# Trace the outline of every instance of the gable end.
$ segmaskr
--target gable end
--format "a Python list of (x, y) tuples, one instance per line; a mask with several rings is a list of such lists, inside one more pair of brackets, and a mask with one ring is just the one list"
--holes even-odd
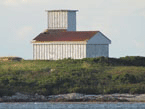
[(96, 33), (93, 37), (88, 40), (87, 44), (111, 44), (111, 40), (105, 36), (105, 35), (100, 32)]

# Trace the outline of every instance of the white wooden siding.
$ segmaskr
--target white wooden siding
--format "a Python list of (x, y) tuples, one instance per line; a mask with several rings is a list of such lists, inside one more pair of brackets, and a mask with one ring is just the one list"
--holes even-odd
[(41, 55), (41, 59), (44, 60), (45, 59), (45, 55), (44, 44), (42, 44), (41, 47), (41, 51), (42, 51)]
[(40, 52), (39, 45), (36, 44), (37, 48), (36, 49), (37, 53), (36, 51), (36, 59), (40, 59)]
[(33, 59), (36, 60), (36, 44), (33, 44)]
[(67, 29), (68, 22), (67, 24), (68, 21), (68, 18), (67, 13), (69, 12), (65, 11), (67, 12), (63, 12), (59, 11), (61, 12), (48, 12), (48, 29)]
[(44, 43), (45, 44), (41, 43), (36, 43), (38, 44), (33, 44), (33, 59), (36, 60), (55, 60), (67, 58), (78, 59), (82, 59), (88, 57), (101, 57), (99, 56), (109, 57), (109, 45), (107, 44), (82, 44), (84, 43), (80, 44), (71, 44), (71, 43), (69, 44), (65, 43), (67, 44), (60, 43), (62, 44), (52, 43), (48, 43), (50, 44)]
[(67, 31), (76, 31), (76, 12), (74, 11), (60, 11), (56, 12), (48, 12), (48, 29), (67, 29)]
[(52, 46), (54, 45), (49, 45), (49, 54), (47, 55), (51, 56), (49, 58), (51, 61), (53, 58), (53, 51)]
[(67, 58), (78, 59), (86, 58), (86, 44), (33, 44), (33, 59), (36, 60), (55, 60)]

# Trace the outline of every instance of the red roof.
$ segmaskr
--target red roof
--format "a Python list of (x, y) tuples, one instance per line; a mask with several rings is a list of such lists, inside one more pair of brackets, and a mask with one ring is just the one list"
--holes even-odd
[(88, 39), (89, 39), (95, 35), (98, 31), (64, 31), (66, 30), (62, 31), (52, 30), (50, 31), (49, 29), (49, 31), (42, 33), (41, 33), (36, 37), (32, 40), (41, 41), (84, 41)]

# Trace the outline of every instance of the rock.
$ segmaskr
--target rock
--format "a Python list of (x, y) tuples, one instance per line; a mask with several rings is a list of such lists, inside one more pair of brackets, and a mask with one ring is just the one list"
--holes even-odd
[(38, 93), (36, 93), (35, 96), (38, 96)]
[(44, 100), (46, 100), (45, 96), (41, 95), (41, 99)]
[(42, 95), (39, 95), (36, 93), (33, 99), (34, 101), (34, 99), (37, 100), (43, 100), (44, 101), (45, 100), (46, 102), (47, 99), (48, 98)]
[(122, 102), (126, 101), (124, 102), (131, 101), (145, 101), (145, 94), (134, 95), (128, 94), (114, 94), (98, 95), (86, 95), (78, 93), (70, 93), (66, 94), (52, 95), (49, 96), (39, 95), (37, 93), (34, 95), (23, 94), (18, 92), (15, 95), (11, 96), (4, 96), (0, 98), (0, 102), (8, 101), (6, 102), (12, 101), (16, 102), (25, 101), (29, 102), (30, 101), (55, 101), (53, 102), (58, 101), (64, 102), (62, 101), (68, 101), (72, 102), (74, 101), (78, 102), (83, 101), (111, 101), (115, 102), (114, 101)]
[(129, 100), (134, 101), (144, 101), (145, 103), (145, 94), (140, 94), (138, 95), (137, 95), (133, 98), (128, 98)]
[(26, 100), (30, 98), (29, 95), (27, 95), (17, 92), (16, 94), (12, 96), (12, 99), (15, 100), (20, 100), (21, 99)]
[(69, 93), (68, 95), (67, 93), (65, 97), (64, 95), (64, 98), (69, 99), (80, 99), (78, 98), (83, 97), (83, 94), (75, 93)]
[(0, 102), (3, 102), (3, 100), (4, 99), (0, 98)]
[(81, 98), (83, 98), (91, 100), (95, 100), (97, 98), (96, 95), (85, 95)]

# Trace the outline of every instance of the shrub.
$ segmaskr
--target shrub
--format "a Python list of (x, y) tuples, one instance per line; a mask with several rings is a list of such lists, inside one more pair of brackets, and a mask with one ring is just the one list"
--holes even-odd
[(123, 74), (119, 77), (119, 78), (122, 83), (136, 83), (136, 77), (134, 75), (127, 73)]
[(143, 84), (137, 84), (139, 85), (135, 85), (135, 86), (131, 88), (129, 93), (134, 94), (141, 94), (145, 93), (145, 85)]
[[(1, 90), (1, 95), (10, 95), (12, 91), (15, 92), (20, 92), (33, 93), (37, 92), (41, 94), (47, 95), (65, 93), (69, 93), (73, 92), (91, 94), (96, 94), (119, 93), (145, 93), (145, 68), (143, 67), (138, 67), (141, 66), (145, 66), (144, 62), (145, 57), (126, 57), (117, 59), (115, 58), (111, 58), (99, 57), (97, 58), (93, 58), (75, 59), (77, 60), (72, 59), (68, 59), (53, 61), (33, 61), (11, 62), (6, 62), (0, 63), (0, 88), (1, 86), (3, 90)], [(50, 72), (50, 69), (56, 69), (52, 72)], [(8, 90), (4, 91), (6, 88)]]

